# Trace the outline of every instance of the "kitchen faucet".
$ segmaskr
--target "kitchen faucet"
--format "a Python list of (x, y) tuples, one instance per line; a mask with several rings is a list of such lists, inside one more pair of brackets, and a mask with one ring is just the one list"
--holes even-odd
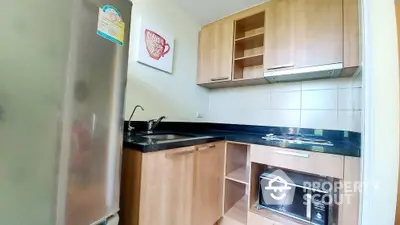
[(168, 118), (165, 116), (161, 116), (158, 120), (152, 119), (154, 120), (149, 120), (148, 123), (148, 128), (147, 132), (148, 134), (152, 134), (154, 129), (155, 129), (162, 120)]
[(132, 125), (131, 127), (131, 120), (137, 108), (140, 108), (143, 112), (144, 110), (144, 108), (142, 106), (138, 105), (136, 105), (129, 119), (128, 126), (128, 131), (131, 132), (135, 129)]

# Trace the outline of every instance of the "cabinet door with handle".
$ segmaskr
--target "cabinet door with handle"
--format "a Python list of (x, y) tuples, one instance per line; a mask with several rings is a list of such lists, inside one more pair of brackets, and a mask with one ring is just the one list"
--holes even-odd
[(143, 154), (141, 181), (140, 206), (139, 225), (172, 225), (191, 224), (191, 212), (193, 196), (193, 180), (195, 157), (196, 148), (193, 146), (191, 147), (182, 148), (171, 150)]
[(225, 142), (221, 142), (197, 146), (195, 173), (194, 193), (193, 216), (193, 220), (192, 225), (214, 225), (223, 215), (223, 192), (224, 170)]
[(343, 63), (343, 0), (293, 0), (294, 8), (294, 23), (295, 53), (295, 67), (305, 67), (325, 65), (339, 63)]
[(210, 76), (215, 73), (214, 67), (216, 66), (215, 61), (214, 54), (215, 50), (214, 47), (215, 45), (214, 40), (215, 32), (215, 27), (213, 24), (209, 24), (201, 29), (199, 36), (199, 42), (198, 65), (198, 73), (197, 82), (198, 84), (209, 83), (210, 81)]
[(342, 0), (272, 0), (266, 4), (265, 35), (265, 43), (264, 68), (266, 72), (271, 71), (327, 65), (338, 63), (343, 63), (343, 5)]
[(264, 58), (264, 65), (265, 71), (270, 71), (282, 69), (294, 68), (294, 28), (294, 5), (292, 0), (272, 0), (266, 4), (266, 10), (264, 42), (265, 49)]
[(232, 79), (233, 46), (233, 37), (234, 21), (229, 18), (225, 18), (225, 19), (215, 22), (204, 27), (201, 29), (199, 37), (199, 46), (198, 79), (198, 84), (215, 82), (228, 81)]

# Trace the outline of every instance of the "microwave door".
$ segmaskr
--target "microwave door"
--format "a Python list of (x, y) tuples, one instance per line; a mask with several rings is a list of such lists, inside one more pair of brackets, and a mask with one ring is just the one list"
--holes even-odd
[[(294, 193), (293, 202), (286, 202), (282, 205), (280, 210), (286, 214), (297, 219), (298, 219), (309, 222), (311, 220), (307, 218), (307, 200), (306, 196), (311, 195), (307, 189), (306, 193), (304, 188), (293, 186), (291, 187), (295, 189)], [(286, 199), (289, 201), (292, 199)]]

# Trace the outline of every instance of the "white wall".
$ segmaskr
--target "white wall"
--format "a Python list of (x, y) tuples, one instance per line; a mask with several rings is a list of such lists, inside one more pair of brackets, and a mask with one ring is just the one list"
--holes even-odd
[(362, 0), (363, 22), (363, 30), (364, 36), (363, 45), (364, 53), (363, 57), (364, 67), (364, 84), (365, 94), (363, 97), (365, 104), (365, 121), (363, 151), (363, 170), (362, 179), (367, 185), (363, 188), (362, 199), (361, 212), (362, 225), (394, 225), (397, 196), (399, 161), (399, 117), (400, 113), (399, 108), (399, 77), (398, 54), (397, 32), (394, 0)]
[(241, 124), (279, 126), (324, 129), (361, 131), (361, 116), (362, 76), (359, 75), (354, 78), (347, 78), (333, 79), (310, 81), (263, 85), (251, 87), (245, 87), (218, 89), (210, 91), (209, 100), (209, 110), (207, 116), (208, 120), (214, 122)]
[[(175, 2), (166, 0), (149, 0), (145, 1), (135, 1), (132, 14), (131, 44), (126, 99), (125, 119), (128, 119), (135, 105), (140, 104), (145, 108), (145, 112), (138, 111), (132, 120), (145, 120), (157, 118), (163, 115), (167, 116), (170, 121), (201, 121), (196, 118), (196, 113), (199, 112), (204, 114), (208, 106), (208, 90), (196, 85), (197, 69), (198, 39), (199, 25), (195, 23), (193, 19), (179, 8)], [(175, 36), (174, 66), (172, 75), (135, 62), (137, 57), (139, 31), (140, 31), (140, 20), (144, 20), (165, 32)]]

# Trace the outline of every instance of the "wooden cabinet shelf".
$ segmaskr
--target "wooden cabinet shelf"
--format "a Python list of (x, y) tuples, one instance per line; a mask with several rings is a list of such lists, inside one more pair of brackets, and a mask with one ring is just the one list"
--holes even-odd
[(257, 54), (255, 55), (248, 56), (237, 58), (235, 59), (235, 63), (239, 64), (243, 67), (249, 67), (262, 65), (263, 61), (263, 54)]
[(248, 172), (245, 167), (242, 167), (232, 172), (227, 175), (226, 174), (226, 179), (244, 184), (248, 184)]
[(258, 33), (256, 33), (256, 34), (241, 38), (236, 39), (235, 41), (237, 46), (241, 46), (241, 48), (245, 49), (249, 49), (261, 47), (264, 45), (264, 33), (262, 32)]
[(256, 38), (258, 39), (264, 35), (264, 31), (258, 31), (258, 32), (251, 35), (245, 36), (240, 38), (236, 38), (236, 40), (234, 41), (239, 42), (251, 39), (256, 39)]

